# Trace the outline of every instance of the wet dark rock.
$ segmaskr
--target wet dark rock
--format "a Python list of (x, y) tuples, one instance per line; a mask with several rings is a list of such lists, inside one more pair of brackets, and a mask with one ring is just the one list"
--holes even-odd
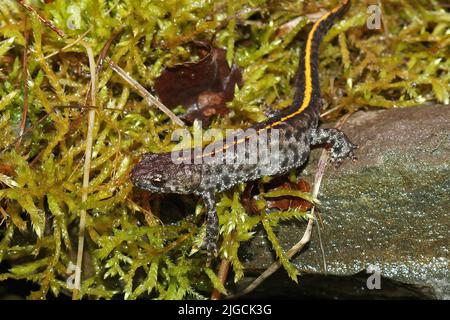
[[(373, 300), (384, 299), (431, 299), (435, 298), (434, 290), (430, 288), (407, 284), (386, 278), (381, 276), (380, 280), (381, 290), (369, 289), (366, 285), (368, 274), (363, 272), (349, 276), (342, 276), (330, 275), (326, 276), (319, 274), (305, 274), (299, 278), (299, 285), (292, 281), (283, 270), (279, 270), (253, 291), (241, 298), (250, 299), (357, 299)], [(232, 289), (236, 292), (242, 291), (249, 283), (257, 277), (247, 277), (245, 280), (234, 286), (231, 284), (227, 287)]]
[[(346, 161), (337, 169), (332, 166), (327, 167), (319, 195), (320, 211), (324, 226), (321, 232), (327, 264), (327, 274), (333, 277), (348, 277), (353, 280), (361, 278), (361, 286), (366, 287), (365, 277), (360, 277), (371, 266), (379, 269), (382, 277), (380, 296), (390, 297), (393, 289), (383, 288), (384, 279), (406, 286), (421, 288), (424, 297), (450, 300), (450, 107), (439, 105), (355, 113), (344, 126), (343, 130), (353, 142), (359, 145), (357, 162)], [(273, 262), (273, 252), (261, 229), (247, 247), (241, 248), (248, 273), (261, 272)], [(323, 260), (316, 229), (309, 247), (294, 258), (293, 262), (303, 274), (316, 277), (324, 274)], [(306, 223), (289, 223), (279, 226), (277, 233), (285, 249), (289, 248), (302, 237)], [(321, 150), (315, 150), (312, 154), (308, 165), (304, 171), (305, 179), (312, 182)], [(341, 295), (348, 296), (348, 286), (342, 286)], [(322, 276), (325, 284), (331, 278)], [(340, 296), (333, 290), (333, 296)]]

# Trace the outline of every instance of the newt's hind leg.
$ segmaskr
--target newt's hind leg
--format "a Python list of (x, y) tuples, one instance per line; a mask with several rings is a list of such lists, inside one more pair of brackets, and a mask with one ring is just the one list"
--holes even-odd
[(217, 256), (217, 244), (219, 232), (218, 215), (217, 217), (216, 206), (215, 195), (214, 191), (209, 193), (206, 193), (203, 197), (206, 209), (206, 237), (205, 241), (208, 254), (208, 260), (210, 261)]
[(331, 159), (334, 163), (338, 164), (342, 162), (345, 158), (350, 158), (353, 160), (357, 160), (353, 152), (359, 147), (348, 140), (346, 135), (341, 131), (337, 129), (333, 128), (319, 128), (312, 132), (311, 137), (311, 145), (331, 144)]

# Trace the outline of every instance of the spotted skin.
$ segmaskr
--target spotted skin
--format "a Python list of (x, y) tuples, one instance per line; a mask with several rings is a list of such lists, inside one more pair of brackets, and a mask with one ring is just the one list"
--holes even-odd
[[(320, 105), (320, 95), (318, 65), (319, 46), (323, 37), (335, 21), (343, 16), (350, 5), (350, 1), (345, 1), (342, 5), (332, 10), (317, 21), (309, 33), (301, 59), (295, 82), (296, 91), (293, 104), (288, 108), (274, 115), (264, 122), (258, 123), (251, 127), (258, 135), (267, 130), (269, 134), (273, 128), (279, 131), (279, 144), (278, 161), (266, 163), (257, 162), (253, 164), (245, 163), (237, 164), (237, 160), (240, 155), (236, 146), (241, 143), (247, 143), (249, 136), (244, 139), (236, 139), (231, 143), (222, 140), (223, 150), (232, 150), (230, 159), (212, 164), (204, 162), (197, 164), (193, 161), (194, 151), (188, 163), (177, 164), (172, 161), (170, 153), (157, 154), (153, 153), (145, 154), (142, 159), (133, 169), (131, 173), (131, 180), (137, 187), (157, 193), (195, 194), (202, 197), (205, 205), (207, 226), (206, 246), (210, 259), (217, 255), (217, 243), (219, 231), (215, 194), (228, 189), (239, 183), (256, 180), (265, 175), (269, 176), (282, 175), (305, 164), (310, 153), (311, 146), (322, 145), (331, 145), (331, 160), (338, 163), (349, 157), (354, 158), (355, 147), (341, 131), (334, 129), (324, 129), (318, 128)], [(246, 147), (246, 156), (251, 155)]]

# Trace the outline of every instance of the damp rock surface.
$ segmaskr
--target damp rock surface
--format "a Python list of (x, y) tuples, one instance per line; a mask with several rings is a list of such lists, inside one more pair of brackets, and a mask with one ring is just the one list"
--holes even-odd
[[(345, 161), (338, 169), (328, 164), (318, 197), (321, 202), (319, 208), (323, 226), (321, 233), (326, 260), (328, 275), (345, 277), (365, 273), (368, 269), (379, 270), (382, 277), (402, 284), (423, 287), (429, 298), (450, 299), (450, 105), (437, 105), (402, 109), (395, 109), (354, 113), (342, 128), (351, 141), (359, 145), (357, 162)], [(275, 259), (263, 232), (259, 231), (256, 236), (242, 251), (247, 271), (260, 272), (269, 266)], [(311, 242), (307, 249), (292, 260), (303, 275), (324, 275), (324, 265), (316, 227)], [(286, 250), (302, 237), (307, 223), (289, 223), (279, 227), (276, 232)], [(305, 179), (312, 182), (321, 150), (314, 150), (303, 172)]]

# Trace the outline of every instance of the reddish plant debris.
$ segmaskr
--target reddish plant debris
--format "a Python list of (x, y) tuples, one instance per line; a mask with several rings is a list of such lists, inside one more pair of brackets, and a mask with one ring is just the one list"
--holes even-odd
[[(301, 198), (290, 196), (282, 196), (284, 197), (266, 198), (266, 204), (265, 209), (274, 209), (283, 210), (296, 209), (300, 211), (306, 211), (312, 207), (311, 203)], [(305, 180), (301, 179), (296, 183), (292, 182), (284, 182), (280, 179), (276, 179), (262, 186), (265, 192), (282, 189), (297, 190), (304, 192), (311, 192), (311, 186)], [(248, 183), (242, 196), (242, 203), (247, 212), (251, 214), (259, 214), (260, 210), (257, 205), (255, 197), (259, 192), (255, 192), (255, 183)]]
[(226, 106), (226, 102), (231, 101), (234, 96), (235, 85), (241, 86), (242, 82), (242, 74), (239, 68), (235, 64), (230, 68), (227, 63), (226, 58), (226, 50), (214, 47), (203, 42), (195, 42), (194, 44), (201, 58), (200, 61), (193, 63), (186, 63), (167, 68), (162, 73), (155, 81), (155, 89), (162, 103), (168, 107), (174, 107), (181, 105), (187, 108), (187, 113), (182, 117), (186, 122), (191, 123), (196, 119), (201, 120), (204, 127), (209, 125), (214, 115), (225, 115), (230, 111)]
[[(273, 209), (285, 210), (292, 209), (297, 209), (300, 211), (305, 211), (312, 208), (312, 204), (306, 200), (296, 197), (288, 196), (283, 197), (279, 197), (268, 200), (266, 200), (266, 208)], [(270, 190), (281, 189), (288, 189), (299, 190), (304, 192), (308, 192), (311, 190), (310, 186), (306, 181), (301, 179), (298, 183), (289, 182), (285, 182), (278, 187), (272, 189)]]
[(247, 184), (242, 195), (241, 200), (242, 204), (245, 209), (247, 213), (255, 215), (260, 213), (260, 210), (259, 210), (254, 197), (256, 195), (253, 191), (256, 184), (255, 182), (249, 182), (251, 183), (247, 183)]
[(15, 171), (13, 167), (7, 164), (0, 164), (0, 173), (10, 176), (14, 176), (16, 175)]

